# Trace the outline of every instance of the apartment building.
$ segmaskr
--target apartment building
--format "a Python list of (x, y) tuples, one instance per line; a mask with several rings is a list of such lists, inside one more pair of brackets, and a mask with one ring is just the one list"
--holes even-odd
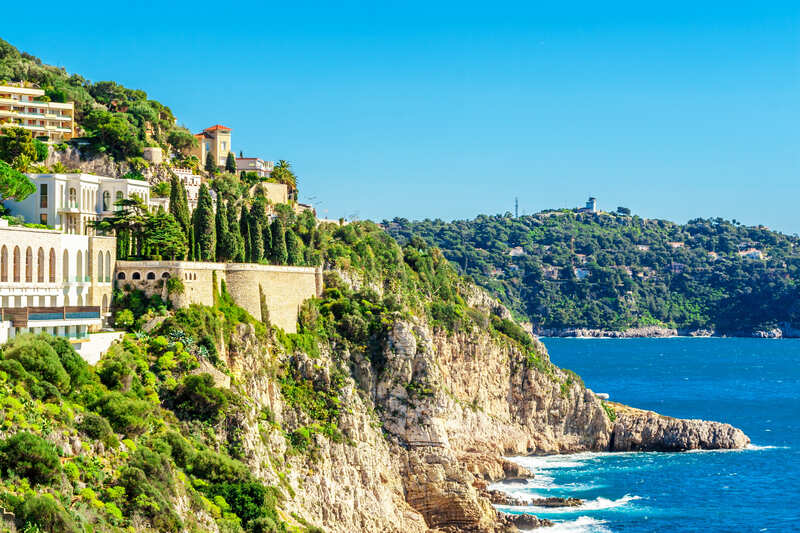
[(197, 206), (199, 191), (202, 184), (202, 178), (198, 175), (194, 174), (191, 169), (181, 168), (175, 168), (173, 171), (182, 183), (187, 193), (187, 203), (190, 211), (193, 211)]
[(266, 161), (259, 158), (240, 157), (236, 158), (237, 170), (239, 172), (252, 172), (263, 178), (268, 178), (274, 169), (274, 163), (271, 161)]
[(228, 153), (233, 151), (231, 143), (231, 129), (218, 124), (205, 129), (201, 132), (195, 135), (198, 141), (198, 146), (192, 149), (192, 155), (197, 156), (202, 166), (205, 165), (207, 154), (211, 153), (218, 167), (224, 167)]
[(88, 333), (101, 327), (104, 315), (108, 313), (112, 295), (112, 275), (115, 265), (116, 238), (112, 237), (66, 234), (56, 230), (37, 229), (9, 225), (8, 221), (0, 219), (0, 345), (23, 333), (45, 333), (65, 337), (79, 349), (81, 344), (88, 341)]
[(63, 103), (40, 101), (45, 94), (44, 90), (17, 86), (0, 86), (0, 128), (7, 127), (20, 127), (30, 130), (35, 137), (54, 142), (62, 142), (70, 139), (75, 136), (74, 106), (73, 102)]
[(147, 181), (98, 176), (82, 174), (27, 174), (36, 187), (36, 192), (21, 202), (3, 201), (5, 206), (13, 216), (22, 216), (25, 221), (49, 225), (67, 234), (80, 235), (92, 234), (91, 222), (112, 215), (117, 208), (114, 204), (118, 200), (131, 198), (136, 194), (147, 206), (151, 204), (150, 193), (150, 185)]

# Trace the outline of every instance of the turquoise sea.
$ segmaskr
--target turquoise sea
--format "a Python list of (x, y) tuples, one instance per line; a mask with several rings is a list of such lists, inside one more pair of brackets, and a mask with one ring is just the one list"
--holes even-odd
[(557, 522), (555, 527), (537, 531), (606, 532), (694, 531), (719, 532), (800, 531), (800, 340), (737, 339), (729, 338), (605, 339), (546, 339), (545, 343), (555, 364), (578, 372), (592, 391), (609, 393), (612, 400), (676, 417), (709, 419), (730, 423), (746, 431), (753, 444), (748, 450), (675, 453), (586, 453), (556, 456), (514, 458), (537, 475), (528, 485), (496, 486), (522, 496), (573, 496), (586, 500), (582, 507), (554, 509), (526, 508), (530, 512)]

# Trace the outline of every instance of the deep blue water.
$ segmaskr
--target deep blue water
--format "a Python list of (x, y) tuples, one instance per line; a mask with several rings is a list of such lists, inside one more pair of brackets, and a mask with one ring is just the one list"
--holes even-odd
[(669, 339), (543, 339), (555, 364), (578, 372), (592, 391), (609, 393), (612, 400), (676, 417), (709, 419), (730, 423), (746, 432), (754, 445), (748, 450), (738, 451), (677, 453), (580, 454), (517, 459), (538, 474), (530, 485), (505, 487), (521, 495), (574, 496), (587, 500), (582, 508), (554, 510), (532, 508), (528, 511), (559, 522), (556, 527), (540, 531), (604, 531), (623, 532), (679, 531), (736, 532), (763, 531), (800, 531), (800, 340), (673, 338)]

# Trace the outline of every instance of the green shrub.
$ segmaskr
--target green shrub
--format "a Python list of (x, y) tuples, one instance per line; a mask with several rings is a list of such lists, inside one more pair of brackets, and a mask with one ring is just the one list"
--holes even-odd
[(58, 355), (51, 345), (42, 339), (27, 335), (23, 335), (14, 339), (8, 349), (4, 353), (4, 359), (18, 360), (25, 369), (39, 380), (49, 382), (62, 393), (68, 392), (70, 387), (70, 377), (62, 365)]
[(50, 533), (82, 533), (68, 512), (49, 494), (28, 497), (17, 511), (17, 520), (22, 526), (32, 525), (36, 525), (43, 531)]
[(173, 402), (176, 414), (180, 417), (186, 419), (197, 419), (216, 422), (223, 416), (229, 403), (229, 395), (227, 391), (214, 386), (213, 377), (207, 373), (186, 376), (182, 384), (175, 390)]
[(207, 480), (213, 483), (239, 483), (247, 481), (251, 478), (250, 470), (241, 462), (210, 450), (205, 449), (198, 452), (192, 461), (191, 468), (191, 473), (196, 476)]
[(12, 472), (21, 477), (27, 478), (33, 484), (47, 484), (55, 480), (61, 471), (60, 463), (57, 451), (54, 445), (38, 436), (27, 432), (19, 432), (0, 443), (0, 466), (9, 476)]
[(77, 428), (93, 439), (99, 440), (107, 446), (116, 447), (118, 444), (118, 440), (109, 423), (105, 418), (95, 413), (90, 412), (85, 414), (84, 418)]
[(63, 367), (70, 377), (70, 385), (73, 390), (96, 379), (93, 374), (88, 364), (77, 352), (69, 341), (62, 337), (55, 337), (43, 334), (39, 337), (48, 342), (57, 354)]
[(114, 319), (114, 323), (116, 327), (120, 328), (127, 329), (131, 328), (134, 324), (135, 319), (133, 314), (130, 309), (122, 309), (116, 313)]
[(102, 397), (96, 406), (96, 408), (110, 423), (116, 432), (130, 435), (133, 434), (138, 434), (144, 431), (146, 427), (146, 418), (151, 408), (150, 404), (146, 401), (132, 398), (118, 392), (109, 392)]

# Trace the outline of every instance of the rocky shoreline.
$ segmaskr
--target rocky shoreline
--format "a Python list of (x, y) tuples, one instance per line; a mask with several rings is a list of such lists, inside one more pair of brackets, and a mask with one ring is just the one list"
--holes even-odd
[(539, 330), (536, 335), (540, 337), (585, 338), (658, 338), (681, 337), (709, 337), (732, 338), (768, 338), (772, 339), (785, 338), (800, 338), (800, 330), (789, 325), (784, 326), (747, 332), (719, 332), (714, 330), (704, 329), (668, 328), (657, 326), (651, 326), (635, 328), (620, 331), (588, 328), (564, 328), (560, 329), (552, 328)]

